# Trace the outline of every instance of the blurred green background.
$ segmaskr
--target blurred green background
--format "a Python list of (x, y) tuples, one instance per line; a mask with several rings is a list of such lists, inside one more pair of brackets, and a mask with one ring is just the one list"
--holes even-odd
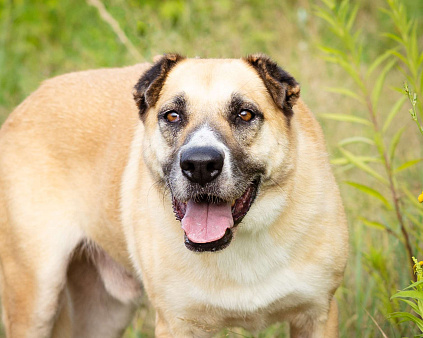
[[(320, 1), (251, 0), (247, 1), (210, 0), (186, 1), (179, 0), (145, 1), (103, 0), (104, 12), (112, 17), (118, 28), (114, 28), (88, 0), (39, 0), (0, 0), (0, 123), (4, 121), (9, 113), (45, 79), (63, 73), (91, 68), (124, 66), (140, 62), (151, 62), (153, 56), (167, 52), (177, 52), (192, 57), (240, 57), (251, 53), (262, 52), (268, 54), (293, 75), (301, 84), (303, 98), (322, 123), (332, 160), (339, 155), (337, 144), (345, 134), (360, 136), (363, 132), (359, 126), (321, 119), (318, 115), (325, 113), (363, 114), (358, 107), (347, 98), (327, 91), (327, 87), (352, 85), (352, 81), (336, 66), (326, 64), (317, 45), (335, 46), (339, 44), (322, 20), (315, 15), (315, 6), (322, 6)], [(351, 251), (345, 281), (336, 294), (340, 310), (340, 328), (342, 337), (381, 337), (381, 330), (391, 337), (417, 334), (413, 326), (403, 325), (386, 319), (386, 314), (399, 308), (400, 304), (390, 302), (389, 297), (398, 289), (404, 288), (410, 281), (405, 250), (402, 242), (383, 231), (366, 226), (358, 217), (381, 216), (387, 222), (392, 221), (380, 211), (380, 205), (341, 182), (352, 178), (356, 181), (364, 180), (363, 173), (350, 167), (336, 166), (334, 170), (340, 184), (349, 220), (351, 239)], [(355, 26), (361, 33), (363, 48), (363, 65), (369, 64), (382, 53), (393, 46), (393, 42), (380, 33), (393, 29), (389, 17), (379, 10), (388, 6), (383, 0), (358, 0), (359, 8)], [(396, 125), (407, 127), (407, 132), (402, 139), (397, 153), (400, 159), (422, 157), (422, 141), (407, 112), (409, 108), (405, 105), (395, 121)], [(154, 313), (147, 301), (141, 307), (132, 325), (125, 333), (125, 337), (153, 337)], [(401, 95), (388, 87), (401, 87), (405, 77), (399, 70), (389, 74), (381, 105), (388, 109)], [(422, 166), (418, 164), (404, 174), (402, 179), (416, 197), (423, 182)], [(423, 0), (402, 0), (411, 17), (423, 18)], [(277, 324), (254, 337), (285, 337), (287, 330), (286, 326)], [(411, 232), (415, 255), (423, 255), (421, 238)], [(253, 336), (242, 329), (224, 330), (219, 336)], [(125, 45), (116, 33), (116, 29), (121, 30), (129, 41)], [(422, 22), (418, 22), (418, 33), (423, 33)], [(423, 223), (421, 215), (417, 222)]]

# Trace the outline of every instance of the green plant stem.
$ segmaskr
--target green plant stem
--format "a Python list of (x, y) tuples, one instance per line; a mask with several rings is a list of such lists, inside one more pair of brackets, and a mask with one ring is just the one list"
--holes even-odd
[[(352, 26), (355, 16), (356, 10), (353, 10), (348, 18), (348, 0), (343, 1), (337, 6), (334, 1), (327, 0), (323, 0), (329, 11), (324, 12), (320, 10), (319, 15), (329, 23), (333, 29), (334, 33), (339, 37), (344, 46), (344, 51), (337, 51), (328, 47), (325, 51), (334, 56), (330, 61), (340, 64), (354, 80), (360, 89), (364, 99), (364, 103), (368, 111), (375, 136), (374, 138), (380, 158), (383, 162), (388, 179), (386, 183), (389, 189), (395, 210), (395, 215), (399, 224), (410, 265), (410, 275), (414, 279), (412, 255), (412, 248), (408, 232), (404, 222), (404, 218), (401, 210), (399, 197), (395, 183), (391, 164), (391, 160), (387, 152), (383, 139), (383, 132), (379, 126), (378, 116), (376, 109), (378, 99), (373, 100), (367, 85), (367, 78), (363, 77), (360, 67), (362, 63), (361, 58), (361, 47), (358, 41), (358, 35), (352, 32)], [(405, 19), (398, 10), (395, 14), (394, 21)], [(406, 43), (408, 38), (404, 31), (400, 29), (401, 37), (407, 47)], [(416, 68), (409, 65), (412, 70), (413, 78), (417, 77), (418, 73)], [(394, 0), (388, 0), (392, 6), (396, 4)], [(407, 49), (405, 52), (411, 55), (411, 50)], [(342, 62), (342, 57), (349, 61), (350, 62)], [(388, 231), (389, 235), (393, 233)]]
[[(413, 280), (415, 280), (415, 277), (413, 269), (413, 259), (412, 261), (413, 254), (408, 232), (405, 226), (405, 225), (400, 208), (399, 203), (399, 199), (395, 188), (393, 182), (391, 175), (389, 175), (389, 180), (392, 197), (394, 201), (394, 204), (397, 218), (400, 224), (401, 232), (404, 238), (404, 240), (409, 262), (410, 262), (410, 273)], [(390, 165), (385, 168), (390, 171), (391, 171)]]
[(417, 99), (417, 93), (412, 93), (409, 88), (409, 87), (406, 81), (404, 84), (404, 89), (410, 102), (412, 108), (409, 111), (410, 114), (413, 120), (416, 124), (421, 134), (423, 135), (423, 127), (420, 123), (417, 116), (416, 107), (417, 104), (420, 103)]
[[(404, 245), (405, 245), (409, 263), (410, 263), (410, 274), (413, 281), (415, 278), (413, 267), (414, 263), (412, 258), (413, 254), (408, 232), (405, 225), (401, 210), (397, 191), (394, 182), (391, 164), (383, 142), (384, 141), (380, 142), (382, 147), (377, 147), (380, 154), (383, 158), (383, 162), (388, 178), (389, 187), (394, 205), (396, 217), (400, 225), (401, 232), (404, 240)], [(379, 128), (377, 117), (368, 91), (366, 86), (363, 86), (363, 93), (365, 96), (366, 105), (370, 115), (374, 130), (377, 136), (381, 138), (381, 132)], [(361, 73), (357, 70), (360, 80), (364, 83)]]

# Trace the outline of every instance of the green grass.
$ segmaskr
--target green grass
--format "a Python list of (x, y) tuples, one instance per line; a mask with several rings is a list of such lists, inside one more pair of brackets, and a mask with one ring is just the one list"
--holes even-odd
[[(105, 5), (137, 50), (141, 57), (135, 57), (119, 40), (110, 26), (99, 17), (97, 9), (80, 0), (68, 1), (0, 0), (0, 124), (11, 111), (45, 79), (62, 73), (92, 68), (120, 66), (152, 60), (153, 55), (174, 51), (193, 57), (238, 57), (257, 52), (267, 53), (295, 76), (302, 86), (302, 96), (321, 122), (325, 133), (331, 159), (341, 159), (345, 157), (337, 144), (347, 136), (374, 138), (375, 132), (358, 124), (322, 119), (323, 114), (341, 114), (367, 118), (366, 110), (351, 98), (324, 89), (328, 87), (346, 88), (357, 94), (354, 81), (338, 66), (324, 62), (318, 45), (334, 48), (342, 48), (342, 39), (336, 39), (325, 22), (314, 14), (316, 3), (322, 9), (323, 3), (312, 1), (241, 0), (193, 1), (166, 0), (162, 1), (104, 0)], [(389, 299), (397, 291), (409, 285), (410, 279), (407, 254), (401, 236), (393, 236), (385, 230), (364, 225), (363, 218), (399, 229), (396, 218), (381, 201), (361, 192), (355, 187), (341, 182), (348, 181), (360, 182), (376, 189), (389, 201), (389, 191), (370, 180), (366, 172), (348, 162), (334, 168), (341, 190), (349, 221), (351, 250), (344, 282), (336, 294), (339, 303), (341, 337), (380, 337), (381, 333), (375, 322), (390, 337), (411, 336), (419, 332), (411, 325), (402, 325), (386, 318), (388, 313), (407, 310), (405, 303)], [(390, 7), (382, 0), (372, 1), (357, 1), (359, 8), (354, 29), (361, 32), (358, 42), (363, 45), (359, 69), (367, 69), (378, 56), (388, 49), (396, 46), (396, 42), (381, 35), (382, 31), (398, 33), (389, 16), (378, 9)], [(422, 208), (407, 198), (407, 193), (416, 198), (421, 191), (423, 183), (423, 169), (420, 163), (398, 174), (396, 181), (407, 190), (401, 190), (401, 210), (415, 218), (406, 222), (414, 255), (421, 260), (423, 255), (422, 230)], [(406, 101), (383, 136), (388, 145), (401, 127), (405, 128), (392, 162), (397, 166), (413, 158), (422, 157), (422, 138), (408, 113), (410, 106)], [(390, 87), (401, 87), (407, 75), (395, 66), (386, 78), (378, 102), (381, 118), (386, 120), (388, 112), (402, 96)], [(145, 301), (124, 337), (152, 337), (154, 328), (154, 311)], [(344, 148), (358, 156), (377, 157), (377, 150), (364, 143), (351, 143)], [(423, 17), (423, 1), (402, 0), (411, 17)], [(287, 331), (286, 324), (274, 326), (254, 337), (285, 337)], [(231, 329), (222, 332), (219, 337), (253, 337), (243, 330)], [(418, 45), (422, 46), (423, 27), (421, 21), (416, 26)], [(377, 162), (367, 163), (378, 173), (383, 173), (383, 163)], [(371, 91), (375, 83), (374, 77), (369, 83)]]

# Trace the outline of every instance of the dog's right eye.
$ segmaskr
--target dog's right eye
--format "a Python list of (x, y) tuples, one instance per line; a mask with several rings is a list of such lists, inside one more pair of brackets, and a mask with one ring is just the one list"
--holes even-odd
[(167, 121), (171, 123), (175, 123), (180, 121), (180, 115), (175, 111), (168, 111), (164, 116), (164, 117)]
[(254, 119), (255, 115), (251, 111), (247, 110), (242, 110), (237, 116), (245, 122), (249, 122)]

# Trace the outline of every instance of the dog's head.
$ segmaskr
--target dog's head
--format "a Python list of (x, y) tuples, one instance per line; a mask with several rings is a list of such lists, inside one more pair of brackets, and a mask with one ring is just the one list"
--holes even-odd
[(161, 187), (170, 189), (175, 214), (185, 232), (185, 246), (194, 251), (216, 251), (227, 247), (232, 239), (234, 227), (240, 223), (258, 196), (263, 194), (267, 187), (278, 185), (292, 169), (293, 158), (290, 154), (293, 143), (290, 124), (294, 106), (299, 96), (299, 85), (292, 77), (266, 56), (254, 55), (239, 60), (225, 59), (187, 59), (176, 54), (167, 54), (155, 63), (141, 78), (135, 87), (134, 97), (145, 126), (144, 158), (150, 171)]

